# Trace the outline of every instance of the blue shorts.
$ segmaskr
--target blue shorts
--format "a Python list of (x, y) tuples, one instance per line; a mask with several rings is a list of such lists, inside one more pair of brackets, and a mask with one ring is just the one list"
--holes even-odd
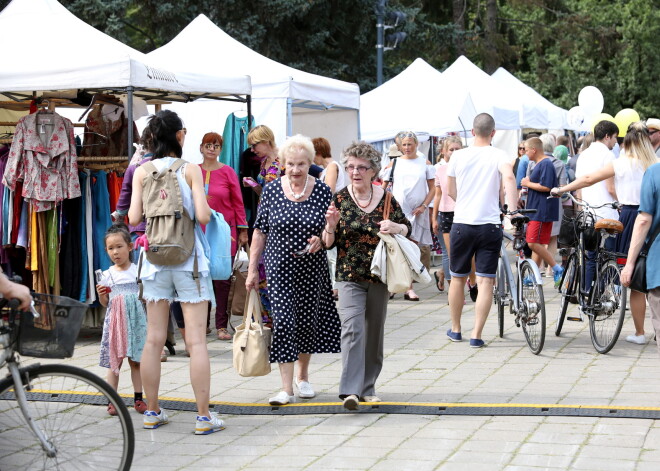
[(476, 275), (483, 277), (495, 277), (499, 260), (503, 237), (502, 225), (496, 224), (472, 225), (457, 223), (453, 223), (450, 234), (450, 272), (453, 277), (467, 277), (471, 271), (471, 260), (475, 257)]
[(154, 301), (167, 300), (171, 302), (176, 301), (184, 303), (196, 303), (204, 301), (211, 301), (210, 277), (199, 276), (199, 286), (193, 278), (193, 272), (170, 270), (163, 270), (156, 273), (153, 279), (147, 280), (142, 280), (143, 288), (143, 299), (146, 301)]

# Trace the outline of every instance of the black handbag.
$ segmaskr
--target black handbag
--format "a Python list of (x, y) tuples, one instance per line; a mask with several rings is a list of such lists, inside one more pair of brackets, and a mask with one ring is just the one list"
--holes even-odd
[(629, 287), (630, 289), (644, 293), (648, 292), (647, 286), (646, 267), (646, 261), (650, 248), (660, 232), (660, 225), (658, 227), (650, 239), (645, 243), (636, 260)]

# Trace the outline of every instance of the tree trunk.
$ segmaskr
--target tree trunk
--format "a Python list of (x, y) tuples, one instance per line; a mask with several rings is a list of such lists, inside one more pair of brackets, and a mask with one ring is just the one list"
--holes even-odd
[(452, 0), (452, 12), (453, 22), (456, 27), (456, 31), (457, 35), (455, 39), (455, 44), (457, 55), (465, 55), (464, 33), (465, 13), (466, 4), (464, 0)]
[(491, 74), (499, 67), (499, 60), (496, 41), (497, 35), (497, 0), (487, 0), (486, 11), (486, 32), (485, 36), (486, 42), (484, 64), (485, 72)]

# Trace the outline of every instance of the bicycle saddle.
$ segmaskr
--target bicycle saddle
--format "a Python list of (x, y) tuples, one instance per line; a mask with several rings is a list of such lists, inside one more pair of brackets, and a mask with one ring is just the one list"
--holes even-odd
[(603, 230), (611, 234), (617, 234), (622, 233), (624, 228), (623, 224), (619, 221), (611, 219), (602, 219), (597, 221), (594, 227), (598, 231)]

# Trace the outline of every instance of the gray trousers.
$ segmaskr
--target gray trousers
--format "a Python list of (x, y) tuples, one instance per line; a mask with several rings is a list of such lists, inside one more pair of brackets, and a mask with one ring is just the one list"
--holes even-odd
[(656, 337), (656, 341), (659, 354), (660, 352), (660, 287), (652, 288), (648, 293), (648, 301), (651, 319), (654, 330)]
[(383, 351), (384, 345), (384, 327), (386, 316), (388, 296), (387, 286), (382, 283), (358, 282), (338, 282), (339, 298), (338, 310), (342, 325), (341, 338), (342, 371), (339, 392), (340, 398), (353, 394), (357, 395), (361, 398), (375, 395), (375, 383), (381, 371), (384, 357)]

